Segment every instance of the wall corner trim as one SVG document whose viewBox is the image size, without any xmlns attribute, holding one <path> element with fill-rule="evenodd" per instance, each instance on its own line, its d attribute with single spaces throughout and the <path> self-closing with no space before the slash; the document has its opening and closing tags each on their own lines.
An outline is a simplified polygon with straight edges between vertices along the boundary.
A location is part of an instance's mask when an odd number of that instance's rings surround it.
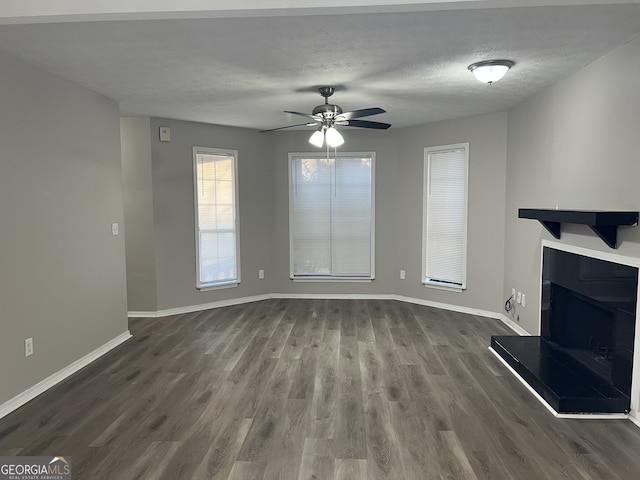
<svg viewBox="0 0 640 480">
<path fill-rule="evenodd" d="M 127 330 L 98 348 L 36 384 L 20 394 L 0 405 L 0 419 L 17 409 L 28 402 L 51 388 L 65 379 L 91 363 L 132 337 L 131 333 Z"/>
</svg>

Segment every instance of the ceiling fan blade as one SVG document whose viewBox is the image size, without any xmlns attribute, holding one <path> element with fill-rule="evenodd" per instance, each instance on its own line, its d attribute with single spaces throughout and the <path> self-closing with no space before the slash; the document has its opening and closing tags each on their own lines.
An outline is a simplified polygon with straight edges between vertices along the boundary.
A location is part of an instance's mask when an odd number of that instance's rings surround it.
<svg viewBox="0 0 640 480">
<path fill-rule="evenodd" d="M 369 121 L 363 120 L 349 120 L 344 122 L 340 122 L 341 125 L 356 127 L 362 128 L 377 129 L 387 129 L 391 127 L 391 124 L 386 123 Z"/>
<path fill-rule="evenodd" d="M 355 118 L 359 118 L 383 113 L 387 112 L 383 109 L 378 107 L 374 107 L 370 108 L 362 109 L 343 113 L 337 116 L 337 120 L 349 120 Z"/>
<path fill-rule="evenodd" d="M 284 113 L 287 113 L 302 116 L 313 119 L 315 121 L 319 121 L 322 119 L 320 119 L 316 116 L 315 115 L 298 112 L 292 111 L 284 111 Z"/>
<path fill-rule="evenodd" d="M 268 132 L 279 130 L 296 127 L 305 126 L 311 127 L 312 126 L 317 126 L 321 123 L 319 122 L 310 122 L 312 123 L 307 123 L 291 125 L 287 126 L 279 127 L 260 131 L 259 133 L 263 133 Z"/>
</svg>

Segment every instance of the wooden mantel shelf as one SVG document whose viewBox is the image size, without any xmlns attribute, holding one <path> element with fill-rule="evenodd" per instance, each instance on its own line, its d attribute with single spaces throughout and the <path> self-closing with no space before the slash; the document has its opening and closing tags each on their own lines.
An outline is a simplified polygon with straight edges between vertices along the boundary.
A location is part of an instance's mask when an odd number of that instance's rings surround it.
<svg viewBox="0 0 640 480">
<path fill-rule="evenodd" d="M 528 219 L 537 219 L 555 238 L 560 239 L 561 235 L 561 223 L 567 223 L 580 224 L 589 226 L 610 248 L 617 249 L 617 226 L 633 226 L 638 224 L 639 212 L 635 211 L 593 211 L 571 210 L 539 209 L 530 209 L 524 208 L 519 210 L 518 217 Z"/>
</svg>

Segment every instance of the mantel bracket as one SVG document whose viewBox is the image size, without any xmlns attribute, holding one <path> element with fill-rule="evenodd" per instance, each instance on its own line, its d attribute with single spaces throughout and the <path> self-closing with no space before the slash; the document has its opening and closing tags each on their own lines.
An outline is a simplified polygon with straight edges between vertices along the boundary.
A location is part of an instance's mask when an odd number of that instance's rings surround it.
<svg viewBox="0 0 640 480">
<path fill-rule="evenodd" d="M 538 220 L 547 230 L 551 235 L 557 239 L 561 239 L 561 223 L 559 222 L 555 222 L 542 220 Z"/>
<path fill-rule="evenodd" d="M 617 249 L 617 226 L 602 226 L 604 225 L 596 226 L 590 226 L 590 227 L 609 247 L 613 249 Z"/>
</svg>

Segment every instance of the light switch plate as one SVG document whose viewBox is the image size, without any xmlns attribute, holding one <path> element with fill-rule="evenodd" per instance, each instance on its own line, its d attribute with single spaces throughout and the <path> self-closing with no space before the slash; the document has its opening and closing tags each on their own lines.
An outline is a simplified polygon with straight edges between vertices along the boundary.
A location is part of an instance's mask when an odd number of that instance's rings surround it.
<svg viewBox="0 0 640 480">
<path fill-rule="evenodd" d="M 160 127 L 159 130 L 160 141 L 164 142 L 168 142 L 171 141 L 170 127 Z"/>
</svg>

